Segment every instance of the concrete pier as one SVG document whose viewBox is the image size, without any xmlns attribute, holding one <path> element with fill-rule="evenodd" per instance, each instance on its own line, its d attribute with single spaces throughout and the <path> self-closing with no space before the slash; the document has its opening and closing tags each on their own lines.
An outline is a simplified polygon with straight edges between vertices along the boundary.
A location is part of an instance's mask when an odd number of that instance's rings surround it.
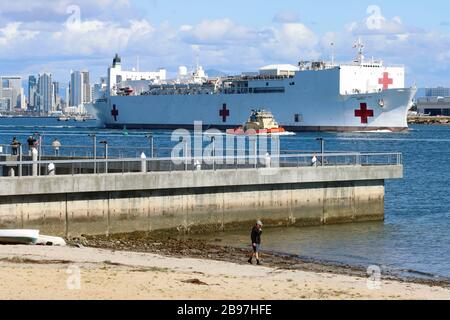
<svg viewBox="0 0 450 320">
<path fill-rule="evenodd" d="M 391 165 L 300 167 L 284 167 L 271 171 L 261 168 L 232 169 L 199 171 L 183 171 L 111 174 L 97 174 L 0 178 L 0 228 L 37 228 L 46 234 L 76 236 L 82 234 L 97 234 L 177 228 L 185 230 L 200 226 L 225 227 L 229 224 L 253 222 L 257 219 L 263 219 L 266 225 L 313 225 L 380 220 L 384 220 L 384 184 L 386 179 L 398 179 L 403 177 L 403 165 Z"/>
</svg>

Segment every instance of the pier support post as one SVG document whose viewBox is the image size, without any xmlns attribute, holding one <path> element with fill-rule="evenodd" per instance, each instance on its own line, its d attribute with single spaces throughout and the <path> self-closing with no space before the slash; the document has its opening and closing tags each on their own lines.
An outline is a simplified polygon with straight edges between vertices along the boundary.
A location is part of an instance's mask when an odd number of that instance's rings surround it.
<svg viewBox="0 0 450 320">
<path fill-rule="evenodd" d="M 22 177 L 23 171 L 22 163 L 23 159 L 23 149 L 21 144 L 19 147 L 19 161 L 20 163 L 18 171 L 19 171 L 18 173 L 19 177 Z"/>
<path fill-rule="evenodd" d="M 147 158 L 144 152 L 142 152 L 141 157 L 141 172 L 143 173 L 147 173 Z"/>
<path fill-rule="evenodd" d="M 48 166 L 47 171 L 48 169 L 48 175 L 50 176 L 54 176 L 56 174 L 55 169 L 55 165 L 54 163 L 50 163 Z"/>
<path fill-rule="evenodd" d="M 32 169 L 32 176 L 38 176 L 38 162 L 37 164 L 38 156 L 38 152 L 36 148 L 32 148 L 31 152 L 32 154 L 32 162 L 33 160 Z"/>
<path fill-rule="evenodd" d="M 265 164 L 266 168 L 270 168 L 271 166 L 271 155 L 268 153 L 266 153 L 265 160 Z"/>
</svg>

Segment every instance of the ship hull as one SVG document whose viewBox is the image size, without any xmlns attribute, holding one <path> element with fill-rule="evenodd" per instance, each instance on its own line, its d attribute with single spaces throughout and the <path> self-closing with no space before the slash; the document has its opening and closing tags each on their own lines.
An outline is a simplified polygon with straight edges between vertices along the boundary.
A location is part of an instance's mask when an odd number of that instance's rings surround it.
<svg viewBox="0 0 450 320">
<path fill-rule="evenodd" d="M 286 131 L 297 132 L 404 132 L 409 130 L 409 127 L 356 127 L 334 126 L 285 126 Z M 110 124 L 104 124 L 105 128 L 112 129 L 121 129 L 125 128 L 135 130 L 143 130 L 147 129 L 152 130 L 173 130 L 180 129 L 193 130 L 196 126 L 192 125 L 166 124 L 140 124 L 112 123 Z M 213 125 L 209 124 L 207 125 L 202 125 L 202 130 L 207 130 L 212 128 L 224 131 L 236 126 L 232 126 Z"/>
<path fill-rule="evenodd" d="M 322 95 L 309 91 L 304 92 L 291 90 L 284 93 L 258 94 L 241 95 L 237 94 L 189 95 L 127 96 L 113 96 L 103 100 L 97 101 L 93 104 L 94 112 L 107 128 L 152 129 L 164 129 L 193 128 L 195 122 L 202 122 L 203 128 L 224 130 L 237 127 L 246 122 L 253 109 L 265 109 L 272 112 L 277 122 L 287 130 L 292 131 L 331 131 L 342 132 L 387 130 L 392 131 L 403 131 L 408 129 L 407 118 L 407 113 L 412 104 L 412 100 L 416 92 L 414 88 L 406 89 L 391 89 L 369 94 L 342 95 L 337 91 L 324 91 Z"/>
</svg>

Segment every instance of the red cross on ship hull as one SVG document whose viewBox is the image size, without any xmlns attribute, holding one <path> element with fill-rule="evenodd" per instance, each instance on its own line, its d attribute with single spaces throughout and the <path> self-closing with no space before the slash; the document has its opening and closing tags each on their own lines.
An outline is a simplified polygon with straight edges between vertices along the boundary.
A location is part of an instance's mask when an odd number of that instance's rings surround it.
<svg viewBox="0 0 450 320">
<path fill-rule="evenodd" d="M 222 117 L 222 122 L 227 122 L 227 119 L 230 115 L 230 111 L 231 110 L 227 109 L 227 105 L 225 104 L 223 104 L 223 108 L 219 111 L 219 116 Z"/>
<path fill-rule="evenodd" d="M 360 117 L 361 119 L 361 124 L 368 124 L 368 118 L 370 117 L 374 117 L 374 110 L 369 110 L 366 103 L 362 103 L 360 104 L 360 108 L 359 110 L 355 110 L 355 117 Z"/>
<path fill-rule="evenodd" d="M 111 112 L 111 116 L 115 119 L 113 120 L 117 122 L 117 118 L 119 115 L 119 110 L 118 110 L 116 105 L 114 103 L 113 108 Z"/>
</svg>

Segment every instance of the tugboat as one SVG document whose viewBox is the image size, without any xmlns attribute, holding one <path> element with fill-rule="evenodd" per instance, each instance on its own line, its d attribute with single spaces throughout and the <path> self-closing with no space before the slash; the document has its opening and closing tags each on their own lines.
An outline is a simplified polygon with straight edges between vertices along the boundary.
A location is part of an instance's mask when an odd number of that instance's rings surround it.
<svg viewBox="0 0 450 320">
<path fill-rule="evenodd" d="M 252 113 L 246 124 L 235 129 L 231 129 L 227 130 L 227 134 L 238 135 L 292 135 L 293 133 L 287 131 L 277 123 L 272 113 L 268 111 L 264 110 L 252 110 Z"/>
</svg>

